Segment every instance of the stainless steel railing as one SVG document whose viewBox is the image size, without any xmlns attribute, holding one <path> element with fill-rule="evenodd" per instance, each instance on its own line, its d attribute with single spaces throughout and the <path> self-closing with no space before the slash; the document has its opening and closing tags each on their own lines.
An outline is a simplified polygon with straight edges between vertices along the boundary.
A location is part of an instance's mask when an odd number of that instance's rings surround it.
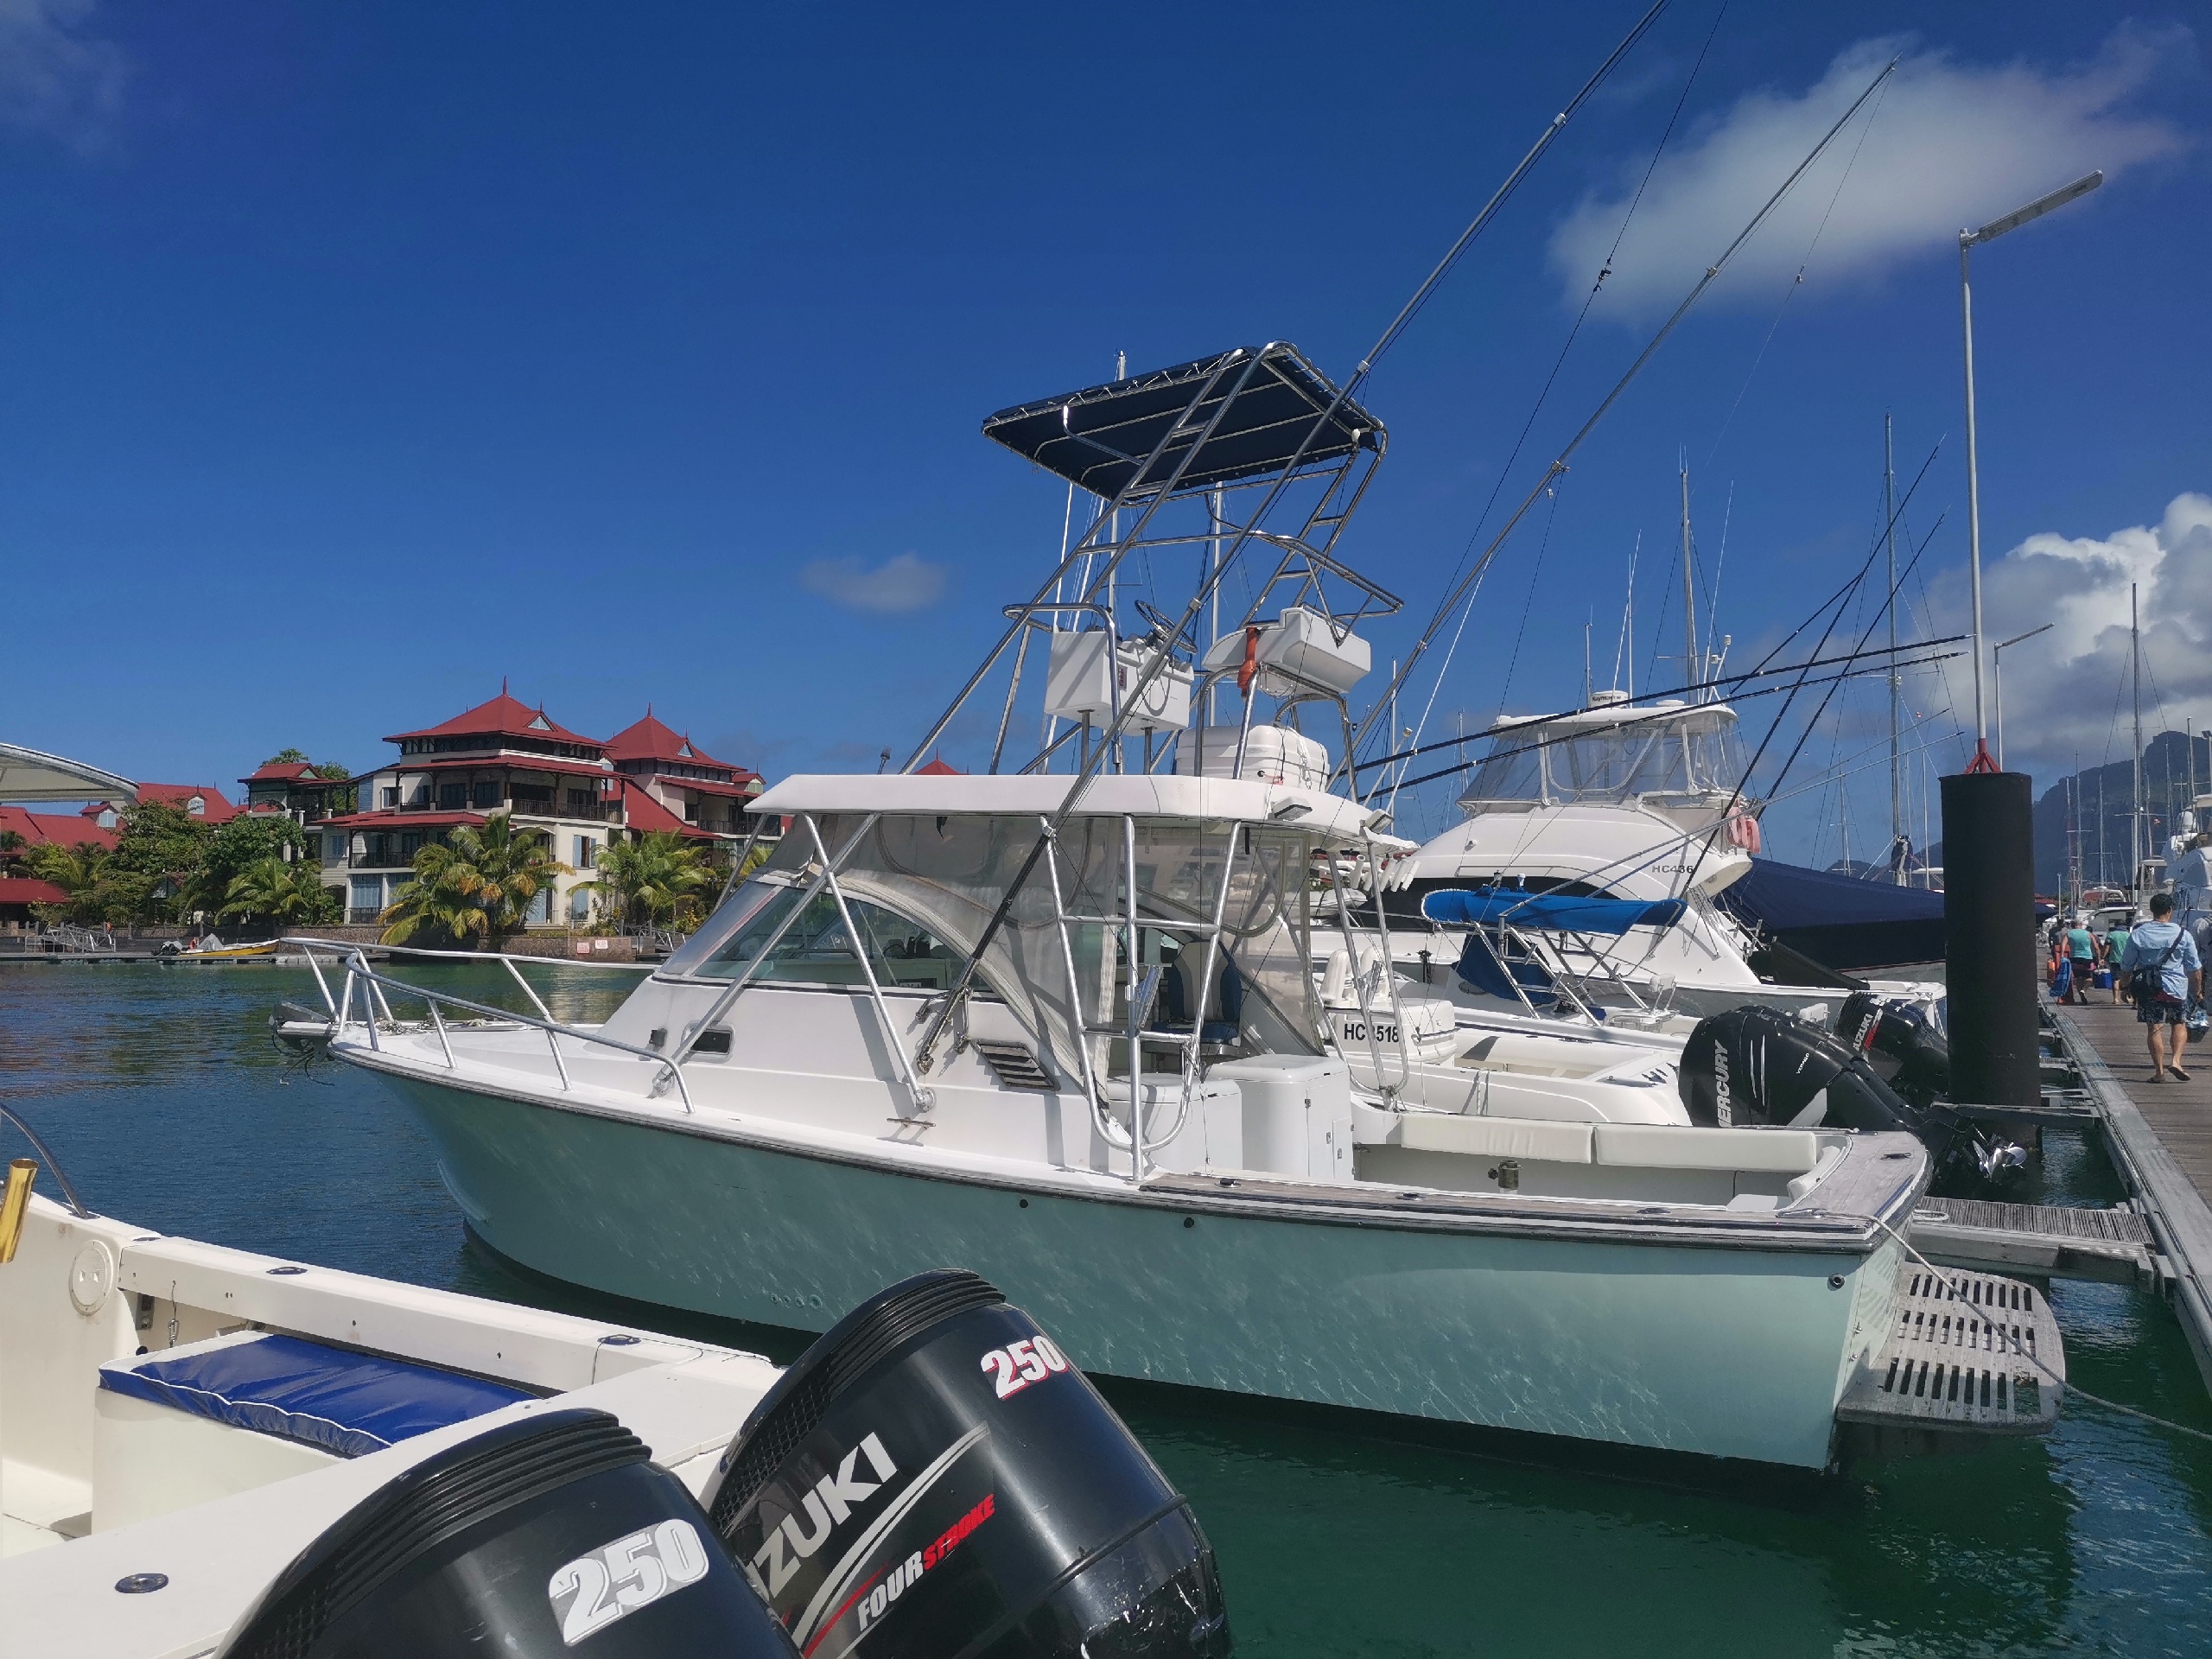
<svg viewBox="0 0 2212 1659">
<path fill-rule="evenodd" d="M 681 1062 L 658 1052 L 560 1022 L 520 972 L 514 958 L 503 953 L 448 951 L 383 944 L 377 949 L 412 957 L 501 963 L 539 1012 L 537 1017 L 493 1006 L 380 974 L 368 965 L 364 946 L 302 938 L 288 938 L 280 944 L 303 950 L 331 1019 L 333 1038 L 343 1037 L 353 1027 L 357 984 L 362 1011 L 359 1020 L 372 1051 L 382 1052 L 384 1030 L 399 1027 L 385 990 L 425 1001 L 448 1067 L 459 1070 L 442 1009 L 457 1008 L 476 1017 L 544 1032 L 555 1068 L 564 1092 L 575 1087 L 560 1046 L 563 1037 L 657 1062 L 654 1091 L 672 1079 L 686 1113 L 694 1110 Z M 345 958 L 346 977 L 340 993 L 334 998 L 318 957 L 324 954 Z M 655 964 L 579 963 L 581 966 L 650 971 Z"/>
</svg>

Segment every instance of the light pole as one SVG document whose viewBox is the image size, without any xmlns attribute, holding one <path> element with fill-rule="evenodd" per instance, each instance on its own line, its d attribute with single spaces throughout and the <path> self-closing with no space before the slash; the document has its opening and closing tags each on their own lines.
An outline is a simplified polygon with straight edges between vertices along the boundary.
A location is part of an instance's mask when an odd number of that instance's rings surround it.
<svg viewBox="0 0 2212 1659">
<path fill-rule="evenodd" d="M 1970 270 L 1970 249 L 1980 243 L 1990 241 L 2094 190 L 2104 181 L 2100 169 L 1977 228 L 1959 232 L 1961 294 L 1966 415 L 1974 677 L 1977 748 L 1968 772 L 1979 772 L 2001 770 L 1987 752 L 1988 730 L 1984 689 L 1983 619 Z"/>
<path fill-rule="evenodd" d="M 2037 627 L 1999 643 L 1992 649 L 1993 702 L 1995 706 L 1996 761 L 1997 770 L 2004 770 L 2004 752 L 2001 674 L 2001 651 L 2050 630 L 2056 624 L 2047 623 Z"/>
</svg>

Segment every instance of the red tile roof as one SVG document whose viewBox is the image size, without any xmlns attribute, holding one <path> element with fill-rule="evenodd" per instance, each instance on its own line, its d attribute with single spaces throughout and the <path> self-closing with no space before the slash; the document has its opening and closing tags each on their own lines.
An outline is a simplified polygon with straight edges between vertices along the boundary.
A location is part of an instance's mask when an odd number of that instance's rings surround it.
<svg viewBox="0 0 2212 1659">
<path fill-rule="evenodd" d="M 315 776 L 313 766 L 307 763 L 281 763 L 270 761 L 264 763 L 248 777 L 238 780 L 244 783 L 264 781 L 282 781 L 293 782 Z"/>
<path fill-rule="evenodd" d="M 238 816 L 240 809 L 212 785 L 142 783 L 138 786 L 139 803 L 155 802 L 187 810 L 187 802 L 196 795 L 203 800 L 204 812 L 195 816 L 209 825 L 221 824 Z M 82 815 L 90 819 L 111 808 L 121 810 L 128 805 L 123 802 L 92 802 L 82 809 Z"/>
<path fill-rule="evenodd" d="M 60 887 L 48 881 L 27 877 L 0 877 L 0 905 L 32 904 L 60 904 L 67 902 L 67 894 Z"/>
<path fill-rule="evenodd" d="M 636 779 L 624 779 L 623 792 L 626 825 L 635 832 L 673 831 L 695 839 L 716 840 L 715 833 L 682 819 L 648 792 Z"/>
<path fill-rule="evenodd" d="M 754 775 L 744 769 L 707 754 L 692 744 L 687 734 L 680 734 L 654 717 L 650 708 L 642 718 L 607 741 L 607 753 L 615 761 L 653 760 L 730 771 L 744 778 Z"/>
<path fill-rule="evenodd" d="M 448 770 L 479 771 L 498 769 L 545 772 L 566 775 L 602 778 L 608 776 L 607 770 L 593 761 L 524 754 L 489 759 L 467 756 L 403 759 L 378 769 L 384 772 L 406 773 Z"/>
<path fill-rule="evenodd" d="M 11 830 L 22 836 L 28 847 L 48 843 L 68 848 L 84 842 L 111 848 L 118 842 L 118 831 L 100 827 L 77 815 L 47 814 L 33 812 L 21 807 L 0 806 L 0 831 Z"/>
<path fill-rule="evenodd" d="M 390 735 L 385 741 L 396 743 L 410 739 L 481 734 L 563 741 L 597 748 L 605 747 L 601 741 L 582 735 L 554 723 L 540 709 L 534 710 L 506 693 L 504 688 L 499 696 L 434 727 Z"/>
<path fill-rule="evenodd" d="M 917 769 L 914 775 L 924 776 L 959 776 L 965 775 L 944 761 L 940 754 Z"/>
</svg>

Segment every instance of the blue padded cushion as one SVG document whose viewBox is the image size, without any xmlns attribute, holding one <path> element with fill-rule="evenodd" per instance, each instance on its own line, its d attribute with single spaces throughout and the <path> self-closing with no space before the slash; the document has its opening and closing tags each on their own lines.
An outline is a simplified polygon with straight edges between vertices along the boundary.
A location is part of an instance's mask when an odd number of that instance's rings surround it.
<svg viewBox="0 0 2212 1659">
<path fill-rule="evenodd" d="M 413 1363 L 348 1351 L 287 1336 L 263 1335 L 255 1339 L 173 1358 L 153 1356 L 101 1367 L 100 1387 L 244 1428 L 309 1445 L 341 1457 L 364 1456 L 404 1440 L 536 1397 L 522 1389 Z"/>
</svg>

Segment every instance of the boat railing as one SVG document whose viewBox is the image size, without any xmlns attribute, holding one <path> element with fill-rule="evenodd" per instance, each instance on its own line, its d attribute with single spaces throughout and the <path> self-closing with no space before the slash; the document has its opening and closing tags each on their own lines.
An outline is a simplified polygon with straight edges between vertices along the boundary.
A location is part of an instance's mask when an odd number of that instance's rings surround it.
<svg viewBox="0 0 2212 1659">
<path fill-rule="evenodd" d="M 377 948 L 410 957 L 501 963 L 539 1012 L 534 1016 L 434 989 L 377 972 L 369 965 L 362 945 L 293 937 L 280 943 L 303 950 L 331 1018 L 333 1037 L 344 1037 L 359 1020 L 372 1050 L 381 1051 L 383 1030 L 398 1027 L 386 990 L 425 1001 L 448 1067 L 458 1070 L 442 1009 L 457 1008 L 473 1016 L 537 1029 L 545 1033 L 556 1071 L 564 1092 L 575 1086 L 559 1044 L 563 1037 L 656 1062 L 658 1067 L 652 1090 L 657 1094 L 672 1080 L 686 1113 L 694 1110 L 680 1058 L 555 1020 L 542 997 L 520 972 L 515 958 L 504 953 L 455 951 L 388 945 Z M 334 998 L 318 957 L 324 954 L 344 957 L 346 977 Z M 650 971 L 654 964 L 588 963 L 576 965 Z M 361 1014 L 353 1014 L 358 983 Z"/>
<path fill-rule="evenodd" d="M 24 1119 L 3 1103 L 0 1103 L 0 1119 L 10 1123 L 21 1133 L 53 1173 L 73 1214 L 79 1218 L 90 1218 L 94 1213 L 83 1205 L 75 1188 L 50 1148 Z"/>
</svg>

